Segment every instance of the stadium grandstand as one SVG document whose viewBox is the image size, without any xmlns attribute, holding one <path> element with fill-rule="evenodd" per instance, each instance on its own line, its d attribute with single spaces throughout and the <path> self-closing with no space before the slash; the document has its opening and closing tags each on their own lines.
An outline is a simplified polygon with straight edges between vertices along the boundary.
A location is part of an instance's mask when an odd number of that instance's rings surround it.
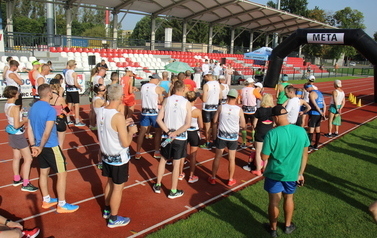
<svg viewBox="0 0 377 238">
<path fill-rule="evenodd" d="M 133 0 L 123 1 L 115 0 L 101 1 L 97 0 L 63 1 L 59 0 L 49 1 L 39 0 L 46 4 L 47 14 L 47 33 L 38 40 L 34 40 L 30 45 L 17 43 L 23 42 L 22 38 L 31 36 L 13 32 L 12 11 L 15 1 L 6 1 L 6 16 L 7 22 L 4 35 L 1 40 L 0 47 L 4 49 L 0 64 L 1 70 L 6 62 L 6 56 L 11 56 L 20 62 L 20 71 L 31 68 L 31 62 L 37 59 L 49 60 L 53 62 L 54 70 L 58 71 L 64 68 L 67 61 L 73 58 L 77 63 L 77 70 L 82 71 L 88 78 L 90 69 L 95 65 L 89 61 L 89 56 L 95 56 L 95 64 L 105 59 L 110 71 L 122 70 L 127 67 L 133 67 L 137 73 L 137 79 L 145 79 L 153 73 L 163 71 L 165 65 L 174 60 L 182 61 L 194 66 L 197 62 L 202 63 L 206 58 L 229 63 L 236 71 L 234 82 L 254 74 L 254 70 L 265 67 L 250 59 L 244 59 L 243 54 L 234 54 L 234 40 L 239 36 L 235 36 L 235 28 L 250 32 L 250 42 L 249 51 L 253 51 L 254 32 L 262 33 L 266 40 L 266 47 L 271 43 L 273 48 L 278 42 L 277 33 L 281 40 L 299 28 L 335 28 L 329 25 L 249 1 L 241 0 L 210 0 L 206 1 L 192 0 L 182 0 L 178 1 L 166 0 L 149 0 L 137 1 Z M 119 13 L 134 13 L 152 16 L 152 32 L 150 41 L 138 46 L 126 46 L 118 47 L 117 39 L 118 39 L 117 31 L 113 31 L 112 37 L 104 39 L 93 39 L 71 36 L 71 28 L 67 26 L 67 36 L 55 36 L 53 27 L 53 3 L 65 6 L 68 26 L 72 23 L 71 7 L 87 7 L 94 8 L 107 7 L 112 14 L 114 25 L 119 23 L 118 17 Z M 167 49 L 163 43 L 157 43 L 154 34 L 157 28 L 155 21 L 156 17 L 172 17 L 181 19 L 183 28 L 182 40 L 179 49 Z M 209 24 L 209 44 L 193 49 L 188 52 L 186 37 L 189 33 L 187 20 L 205 22 Z M 225 49 L 222 53 L 213 53 L 215 48 L 212 44 L 213 28 L 216 24 L 225 25 L 231 28 L 231 39 L 229 43 L 229 49 Z M 302 57 L 288 57 L 282 69 L 282 73 L 289 74 L 305 74 L 305 67 Z M 320 74 L 327 72 L 312 64 L 312 72 Z M 274 36 L 273 41 L 269 39 Z"/>
</svg>

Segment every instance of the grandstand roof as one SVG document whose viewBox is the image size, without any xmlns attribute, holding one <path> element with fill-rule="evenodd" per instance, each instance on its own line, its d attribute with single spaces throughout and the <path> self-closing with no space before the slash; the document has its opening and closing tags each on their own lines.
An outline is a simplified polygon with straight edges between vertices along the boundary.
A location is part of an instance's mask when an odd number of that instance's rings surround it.
<svg viewBox="0 0 377 238">
<path fill-rule="evenodd" d="M 335 28 L 335 27 L 310 19 L 272 8 L 246 0 L 154 0 L 67 0 L 55 0 L 56 3 L 61 2 L 62 4 L 66 3 L 76 5 L 85 4 L 108 7 L 112 10 L 116 11 L 158 16 L 171 16 L 187 20 L 198 20 L 215 24 L 223 24 L 237 28 L 244 28 L 260 32 L 277 33 L 284 35 L 291 33 L 299 28 Z"/>
</svg>

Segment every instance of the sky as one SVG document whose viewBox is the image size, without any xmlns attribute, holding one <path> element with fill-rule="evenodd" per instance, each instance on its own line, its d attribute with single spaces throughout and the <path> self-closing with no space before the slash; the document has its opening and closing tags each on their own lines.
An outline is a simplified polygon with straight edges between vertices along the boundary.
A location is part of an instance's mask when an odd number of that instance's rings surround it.
<svg viewBox="0 0 377 238">
<path fill-rule="evenodd" d="M 363 30 L 372 37 L 375 32 L 377 32 L 377 23 L 376 25 L 377 18 L 376 14 L 377 4 L 377 0 L 307 0 L 308 4 L 308 9 L 313 9 L 317 6 L 321 9 L 326 11 L 335 12 L 343 9 L 346 7 L 350 7 L 355 10 L 356 9 L 364 14 L 364 24 L 367 28 Z M 127 15 L 122 22 L 122 26 L 123 30 L 133 30 L 136 24 L 143 16 L 139 15 L 131 14 L 127 14 Z M 269 0 L 254 0 L 251 2 L 259 3 L 265 5 Z M 120 19 L 124 16 L 120 15 L 118 19 Z"/>
</svg>

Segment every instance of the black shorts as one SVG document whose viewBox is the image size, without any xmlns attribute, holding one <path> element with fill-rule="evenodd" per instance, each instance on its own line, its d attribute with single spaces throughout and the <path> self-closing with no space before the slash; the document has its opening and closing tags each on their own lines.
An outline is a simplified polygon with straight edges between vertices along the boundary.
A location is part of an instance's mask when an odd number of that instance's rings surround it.
<svg viewBox="0 0 377 238">
<path fill-rule="evenodd" d="M 216 111 L 206 111 L 202 110 L 202 114 L 203 120 L 204 123 L 208 123 L 212 122 L 213 119 L 215 115 Z"/>
<path fill-rule="evenodd" d="M 129 163 L 124 164 L 119 166 L 116 166 L 108 164 L 105 162 L 103 162 L 102 166 L 102 176 L 109 177 L 110 179 L 111 177 L 114 184 L 120 184 L 124 183 L 128 181 L 129 173 Z"/>
<path fill-rule="evenodd" d="M 188 137 L 187 141 L 190 145 L 190 146 L 194 147 L 198 147 L 200 142 L 200 140 L 199 131 L 197 130 L 195 131 L 187 131 L 187 135 Z"/>
<path fill-rule="evenodd" d="M 255 117 L 254 114 L 245 114 L 244 112 L 245 122 L 246 123 L 248 123 L 248 119 L 250 119 L 250 123 L 253 124 L 253 121 Z"/>
<path fill-rule="evenodd" d="M 308 127 L 312 128 L 319 127 L 320 127 L 320 125 L 322 117 L 321 115 L 309 115 L 309 118 Z"/>
<path fill-rule="evenodd" d="M 59 173 L 67 171 L 66 170 L 66 160 L 59 146 L 54 146 L 56 147 L 47 147 L 43 148 L 42 152 L 37 156 L 39 163 L 41 169 L 51 168 L 55 173 Z"/>
<path fill-rule="evenodd" d="M 238 141 L 229 141 L 223 140 L 219 138 L 217 138 L 215 144 L 217 149 L 224 149 L 226 147 L 230 150 L 236 150 L 238 146 Z"/>
<path fill-rule="evenodd" d="M 67 103 L 71 103 L 76 104 L 80 102 L 79 97 L 79 93 L 78 91 L 72 92 L 67 91 L 66 96 Z"/>
<path fill-rule="evenodd" d="M 258 125 L 256 128 L 254 138 L 255 136 L 254 140 L 257 142 L 264 142 L 264 139 L 267 133 L 272 129 L 273 129 L 273 124 L 268 124 L 270 125 Z"/>
<path fill-rule="evenodd" d="M 187 140 L 173 140 L 173 141 L 164 147 L 161 147 L 161 156 L 167 160 L 173 159 L 174 160 L 178 160 L 187 156 L 186 145 L 187 147 Z"/>
<path fill-rule="evenodd" d="M 14 149 L 23 149 L 29 146 L 29 145 L 24 135 L 25 134 L 18 134 L 20 135 L 14 134 L 8 134 L 9 141 L 9 145 Z"/>
</svg>

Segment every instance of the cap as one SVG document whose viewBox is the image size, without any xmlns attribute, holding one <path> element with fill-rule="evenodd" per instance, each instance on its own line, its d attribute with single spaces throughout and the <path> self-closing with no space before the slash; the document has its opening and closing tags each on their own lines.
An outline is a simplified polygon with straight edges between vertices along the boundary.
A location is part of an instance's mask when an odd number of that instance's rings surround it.
<svg viewBox="0 0 377 238">
<path fill-rule="evenodd" d="M 218 79 L 225 79 L 225 76 L 224 75 L 220 75 Z"/>
<path fill-rule="evenodd" d="M 263 87 L 262 83 L 258 82 L 253 85 L 260 88 L 264 88 Z"/>
<path fill-rule="evenodd" d="M 134 68 L 132 67 L 127 67 L 126 66 L 125 71 L 129 71 L 134 72 Z"/>
<path fill-rule="evenodd" d="M 47 62 L 41 59 L 40 61 L 39 59 L 39 63 L 42 64 L 46 64 Z"/>
<path fill-rule="evenodd" d="M 246 82 L 250 83 L 254 83 L 255 82 L 253 78 L 249 77 L 251 78 L 247 78 L 246 81 Z"/>
<path fill-rule="evenodd" d="M 309 81 L 314 82 L 315 80 L 315 76 L 314 75 L 310 75 L 309 77 Z"/>
<path fill-rule="evenodd" d="M 41 63 L 40 62 L 36 60 L 37 61 L 33 61 L 32 64 L 33 65 L 40 65 Z"/>
<path fill-rule="evenodd" d="M 272 114 L 273 116 L 277 116 L 284 115 L 288 113 L 286 109 L 282 105 L 278 105 L 272 108 Z"/>
<path fill-rule="evenodd" d="M 342 87 L 342 83 L 341 80 L 335 80 L 334 83 L 337 87 Z"/>
<path fill-rule="evenodd" d="M 237 98 L 238 97 L 238 93 L 236 89 L 230 89 L 227 95 L 229 97 Z"/>
<path fill-rule="evenodd" d="M 282 81 L 288 81 L 288 76 L 286 75 L 284 75 L 282 79 Z"/>
<path fill-rule="evenodd" d="M 160 80 L 161 79 L 159 75 L 156 73 L 155 73 L 150 76 L 148 77 L 151 79 L 159 79 Z"/>
</svg>

